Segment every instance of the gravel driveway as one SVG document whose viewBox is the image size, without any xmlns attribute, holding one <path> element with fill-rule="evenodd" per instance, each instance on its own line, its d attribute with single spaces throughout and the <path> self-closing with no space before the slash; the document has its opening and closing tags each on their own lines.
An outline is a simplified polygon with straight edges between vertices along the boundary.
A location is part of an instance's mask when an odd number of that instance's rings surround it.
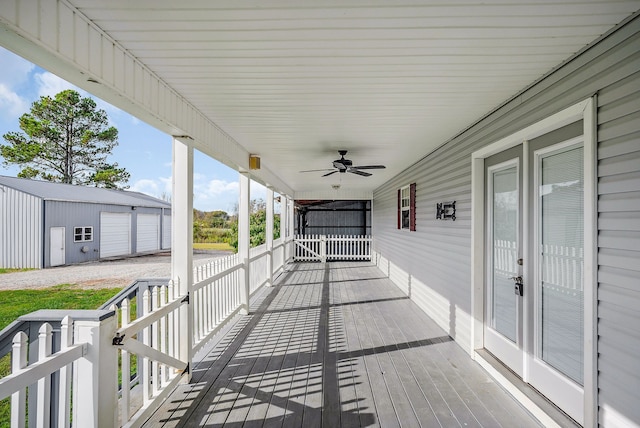
<svg viewBox="0 0 640 428">
<path fill-rule="evenodd" d="M 121 288 L 131 283 L 137 278 L 170 278 L 170 265 L 171 257 L 169 252 L 157 254 L 114 260 L 109 260 L 85 263 L 76 265 L 57 267 L 31 271 L 0 274 L 0 290 L 35 288 L 41 288 L 64 284 L 74 284 L 82 288 Z M 206 263 L 211 260 L 231 253 L 223 251 L 203 251 L 199 250 L 194 253 L 194 265 L 198 266 Z"/>
</svg>

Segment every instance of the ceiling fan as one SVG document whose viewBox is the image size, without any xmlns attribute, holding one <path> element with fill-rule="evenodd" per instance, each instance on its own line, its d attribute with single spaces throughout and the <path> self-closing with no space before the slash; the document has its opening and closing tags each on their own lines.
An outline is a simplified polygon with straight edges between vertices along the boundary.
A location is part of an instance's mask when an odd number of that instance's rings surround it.
<svg viewBox="0 0 640 428">
<path fill-rule="evenodd" d="M 338 152 L 341 156 L 341 158 L 333 161 L 333 169 L 323 169 L 313 170 L 299 171 L 303 173 L 310 172 L 331 171 L 321 176 L 324 177 L 337 173 L 345 173 L 347 172 L 366 177 L 371 176 L 372 174 L 361 170 L 372 169 L 382 169 L 387 168 L 383 165 L 375 165 L 353 166 L 353 162 L 343 157 L 347 154 L 347 150 L 339 150 Z"/>
</svg>

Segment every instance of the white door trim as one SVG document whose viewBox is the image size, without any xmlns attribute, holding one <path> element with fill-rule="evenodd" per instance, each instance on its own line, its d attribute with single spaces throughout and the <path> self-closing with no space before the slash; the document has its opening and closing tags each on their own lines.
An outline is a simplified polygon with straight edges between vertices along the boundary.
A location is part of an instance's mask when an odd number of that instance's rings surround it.
<svg viewBox="0 0 640 428">
<path fill-rule="evenodd" d="M 584 213 L 585 233 L 584 288 L 593 292 L 584 296 L 585 309 L 584 398 L 584 426 L 593 426 L 597 421 L 597 286 L 596 278 L 597 270 L 596 237 L 597 232 L 596 221 L 597 217 L 596 172 L 596 112 L 597 100 L 595 96 L 580 102 L 472 153 L 472 186 L 471 277 L 470 281 L 471 287 L 472 305 L 470 355 L 476 357 L 475 349 L 484 348 L 484 288 L 485 268 L 484 257 L 485 249 L 484 238 L 486 226 L 484 187 L 485 189 L 484 162 L 485 158 L 579 120 L 583 120 L 584 153 L 585 207 Z"/>
</svg>

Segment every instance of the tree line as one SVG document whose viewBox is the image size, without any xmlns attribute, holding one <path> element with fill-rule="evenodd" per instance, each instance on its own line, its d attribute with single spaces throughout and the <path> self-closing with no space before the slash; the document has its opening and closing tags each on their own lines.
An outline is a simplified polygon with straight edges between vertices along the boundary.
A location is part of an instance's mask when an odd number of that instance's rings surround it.
<svg viewBox="0 0 640 428">
<path fill-rule="evenodd" d="M 227 243 L 237 251 L 238 245 L 238 228 L 237 205 L 234 210 L 236 214 L 231 215 L 224 211 L 216 211 L 206 212 L 194 209 L 193 229 L 194 243 Z M 250 243 L 251 247 L 259 246 L 266 242 L 266 204 L 264 200 L 260 199 L 253 199 L 250 203 Z M 275 213 L 273 222 L 274 236 L 274 240 L 280 237 L 280 215 Z"/>
</svg>

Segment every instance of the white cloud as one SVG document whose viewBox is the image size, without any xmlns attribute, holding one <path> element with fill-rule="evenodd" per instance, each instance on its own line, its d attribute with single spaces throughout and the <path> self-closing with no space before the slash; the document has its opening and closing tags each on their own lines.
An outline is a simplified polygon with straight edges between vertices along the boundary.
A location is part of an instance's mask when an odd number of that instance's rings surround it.
<svg viewBox="0 0 640 428">
<path fill-rule="evenodd" d="M 30 72 L 34 69 L 35 65 L 5 49 L 0 47 L 0 64 L 3 64 L 0 68 L 0 84 L 5 84 L 12 92 L 18 86 L 28 81 Z"/>
<path fill-rule="evenodd" d="M 259 183 L 252 181 L 251 184 L 251 190 L 250 188 L 251 195 L 251 199 L 261 199 L 266 201 L 266 187 Z"/>
<path fill-rule="evenodd" d="M 46 71 L 42 73 L 36 73 L 34 76 L 34 80 L 38 88 L 38 97 L 47 96 L 53 96 L 62 91 L 68 89 L 74 89 L 86 97 L 87 93 L 55 75 L 52 73 Z"/>
<path fill-rule="evenodd" d="M 141 179 L 138 180 L 130 186 L 130 190 L 147 194 L 152 196 L 156 196 L 160 193 L 159 191 L 160 187 L 156 180 L 148 179 Z"/>
<path fill-rule="evenodd" d="M 130 186 L 130 190 L 143 193 L 152 196 L 159 198 L 165 195 L 171 195 L 172 189 L 172 181 L 171 177 L 159 177 L 155 179 L 140 179 L 136 181 Z"/>
<path fill-rule="evenodd" d="M 161 184 L 162 189 L 163 187 L 163 192 L 169 195 L 171 195 L 172 191 L 172 177 L 159 177 L 158 180 Z"/>
<path fill-rule="evenodd" d="M 0 83 L 0 112 L 8 118 L 14 118 L 19 116 L 28 111 L 29 107 L 29 102 L 24 98 L 19 95 L 4 84 Z"/>
<path fill-rule="evenodd" d="M 226 182 L 228 181 L 214 179 L 209 182 L 207 188 L 208 193 L 213 196 L 219 195 L 225 193 L 239 193 L 239 182 Z"/>
</svg>

